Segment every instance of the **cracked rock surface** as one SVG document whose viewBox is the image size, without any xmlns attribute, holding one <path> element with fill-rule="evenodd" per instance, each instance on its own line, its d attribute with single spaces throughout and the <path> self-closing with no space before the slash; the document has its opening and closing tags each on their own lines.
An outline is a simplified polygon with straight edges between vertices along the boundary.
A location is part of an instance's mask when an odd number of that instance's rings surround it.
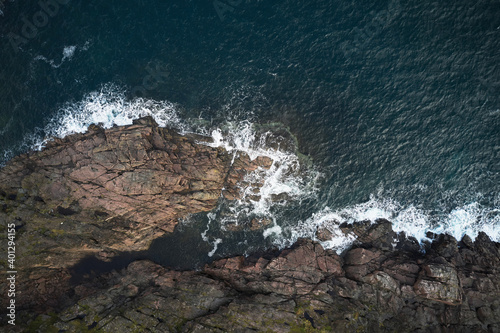
<svg viewBox="0 0 500 333">
<path fill-rule="evenodd" d="M 300 240 L 291 248 L 248 257 L 241 256 L 217 260 L 200 271 L 177 271 L 168 269 L 146 260 L 135 261 L 122 271 L 107 274 L 82 284 L 75 290 L 80 296 L 74 304 L 51 316 L 40 316 L 34 322 L 42 332 L 51 328 L 67 332 L 80 332 L 83 328 L 103 332 L 317 332 L 498 332 L 500 328 L 500 282 L 497 277 L 500 269 L 500 246 L 481 234 L 475 242 L 465 239 L 459 243 L 449 236 L 439 236 L 427 247 L 426 252 L 415 251 L 408 240 L 402 240 L 392 249 L 385 248 L 385 237 L 397 237 L 386 220 L 374 224 L 359 224 L 354 227 L 361 237 L 376 233 L 382 236 L 365 243 L 359 241 L 342 255 L 322 248 L 320 244 L 310 240 Z"/>
<path fill-rule="evenodd" d="M 253 160 L 241 153 L 235 160 L 225 150 L 198 143 L 208 138 L 180 135 L 171 130 L 160 128 L 148 117 L 131 125 L 104 130 L 94 126 L 87 133 L 70 136 L 53 142 L 43 151 L 17 157 L 0 170 L 0 227 L 16 224 L 16 266 L 19 272 L 17 284 L 17 326 L 9 326 L 2 311 L 2 331 L 11 332 L 340 332 L 500 332 L 500 246 L 481 232 L 474 242 L 466 235 L 460 242 L 447 235 L 433 235 L 434 240 L 423 248 L 415 241 L 393 232 L 390 221 L 362 222 L 340 226 L 343 232 L 358 238 L 353 246 L 340 255 L 311 240 L 299 240 L 293 247 L 244 257 L 240 256 L 216 260 L 199 271 L 174 271 L 147 260 L 136 260 L 121 269 L 73 281 L 69 269 L 90 254 L 105 262 L 123 251 L 139 251 L 147 248 L 152 240 L 173 230 L 180 216 L 213 209 L 221 194 L 233 199 L 238 197 L 237 185 L 249 171 L 271 166 L 264 157 Z M 6 295 L 6 284 L 0 284 L 1 294 Z M 7 262 L 1 262 L 5 273 Z"/>
<path fill-rule="evenodd" d="M 16 224 L 16 267 L 19 272 L 18 284 L 22 292 L 17 297 L 18 306 L 37 308 L 58 307 L 70 288 L 68 268 L 90 255 L 108 261 L 122 252 L 147 250 L 153 240 L 173 231 L 179 219 L 193 213 L 209 211 L 215 207 L 222 194 L 236 199 L 239 194 L 238 184 L 246 175 L 260 167 L 269 168 L 273 160 L 261 156 L 252 161 L 246 154 L 241 152 L 234 156 L 223 149 L 203 144 L 211 138 L 193 135 L 182 136 L 173 130 L 159 127 L 150 116 L 134 121 L 133 125 L 105 129 L 91 125 L 87 133 L 71 135 L 51 142 L 41 151 L 19 156 L 11 160 L 0 172 L 0 227 L 5 233 L 9 224 Z M 0 248 L 7 254 L 7 242 L 2 242 Z M 0 265 L 7 268 L 7 262 L 1 261 Z"/>
</svg>

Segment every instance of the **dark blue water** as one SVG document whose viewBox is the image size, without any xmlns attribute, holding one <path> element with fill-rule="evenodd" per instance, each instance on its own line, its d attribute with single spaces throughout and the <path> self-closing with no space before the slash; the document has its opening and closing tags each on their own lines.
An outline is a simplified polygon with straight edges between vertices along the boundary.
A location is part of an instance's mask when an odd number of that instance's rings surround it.
<svg viewBox="0 0 500 333">
<path fill-rule="evenodd" d="M 35 139 L 48 134 L 42 130 L 61 115 L 60 110 L 82 102 L 89 93 L 102 90 L 104 85 L 114 84 L 130 100 L 140 97 L 173 103 L 180 118 L 203 120 L 216 127 L 230 119 L 258 124 L 278 123 L 287 128 L 297 139 L 300 152 L 307 156 L 322 175 L 315 198 L 299 201 L 283 207 L 281 217 L 290 216 L 283 226 L 312 223 L 326 216 L 363 218 L 379 215 L 398 221 L 400 230 L 424 224 L 428 228 L 442 227 L 456 236 L 484 230 L 497 239 L 500 234 L 500 1 L 307 1 L 156 1 L 150 0 L 62 1 L 44 12 L 38 1 L 4 1 L 0 18 L 0 157 L 3 163 L 14 155 L 29 149 Z"/>
</svg>

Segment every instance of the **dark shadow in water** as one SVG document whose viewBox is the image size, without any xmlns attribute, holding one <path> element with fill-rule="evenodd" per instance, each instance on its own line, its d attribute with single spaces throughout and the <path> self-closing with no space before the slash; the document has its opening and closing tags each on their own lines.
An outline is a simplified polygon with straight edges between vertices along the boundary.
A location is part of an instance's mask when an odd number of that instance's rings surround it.
<svg viewBox="0 0 500 333">
<path fill-rule="evenodd" d="M 71 284 L 79 284 L 86 280 L 92 280 L 104 274 L 112 272 L 114 270 L 118 271 L 124 269 L 132 262 L 136 260 L 147 259 L 146 251 L 136 252 L 125 252 L 115 257 L 110 261 L 104 261 L 100 260 L 94 256 L 88 256 L 79 261 L 77 264 L 70 268 L 71 278 Z"/>
<path fill-rule="evenodd" d="M 75 285 L 87 281 L 93 280 L 101 275 L 124 269 L 132 262 L 138 260 L 150 260 L 165 267 L 178 270 L 187 270 L 198 269 L 217 258 L 212 258 L 207 255 L 211 250 L 211 246 L 201 238 L 199 231 L 190 228 L 180 231 L 177 229 L 172 233 L 155 240 L 147 251 L 139 251 L 123 252 L 113 258 L 109 261 L 103 261 L 94 256 L 85 257 L 70 269 L 72 277 L 70 282 Z"/>
<path fill-rule="evenodd" d="M 142 251 L 123 252 L 109 261 L 102 261 L 94 256 L 90 256 L 83 259 L 70 269 L 72 276 L 71 282 L 76 285 L 98 278 L 103 275 L 126 268 L 132 262 L 138 260 L 150 260 L 164 267 L 177 270 L 201 270 L 203 266 L 221 258 L 245 254 L 262 254 L 266 252 L 265 248 L 271 247 L 262 234 L 262 230 L 254 231 L 243 231 L 223 232 L 216 221 L 209 224 L 205 213 L 191 216 L 189 224 L 179 223 L 173 232 L 154 240 L 148 250 Z M 222 243 L 218 244 L 217 249 L 212 257 L 208 255 L 214 248 L 214 243 L 217 238 L 223 239 Z M 208 242 L 202 238 L 203 231 L 207 229 L 208 224 L 211 230 L 207 233 Z"/>
<path fill-rule="evenodd" d="M 178 224 L 173 232 L 157 239 L 153 241 L 149 249 L 145 251 L 139 251 L 123 252 L 109 261 L 104 261 L 100 260 L 94 256 L 89 256 L 83 259 L 71 268 L 70 271 L 72 276 L 71 283 L 78 284 L 95 279 L 104 274 L 114 271 L 119 271 L 125 268 L 132 262 L 138 260 L 150 260 L 165 267 L 178 270 L 192 270 L 201 269 L 204 265 L 222 257 L 222 252 L 210 258 L 208 254 L 214 247 L 202 239 L 201 234 L 206 227 L 207 222 L 202 216 L 188 225 L 184 225 Z M 241 254 L 232 252 L 232 255 Z"/>
<path fill-rule="evenodd" d="M 163 266 L 179 270 L 201 269 L 206 264 L 215 260 L 207 255 L 212 249 L 211 245 L 202 239 L 199 229 L 191 227 L 185 227 L 181 228 L 176 228 L 173 233 L 164 236 L 153 241 L 147 252 L 149 259 Z"/>
<path fill-rule="evenodd" d="M 262 230 L 254 231 L 221 231 L 219 222 L 215 221 L 209 223 L 206 214 L 197 214 L 191 216 L 188 224 L 178 224 L 173 233 L 168 234 L 153 241 L 147 253 L 149 259 L 163 266 L 179 270 L 183 270 L 202 269 L 204 265 L 221 258 L 251 253 L 258 251 L 269 246 L 262 234 Z M 209 253 L 214 250 L 214 243 L 217 238 L 224 240 L 219 244 L 217 244 L 217 248 L 212 257 L 209 257 Z M 207 234 L 208 242 L 202 238 L 202 234 L 209 226 Z"/>
</svg>

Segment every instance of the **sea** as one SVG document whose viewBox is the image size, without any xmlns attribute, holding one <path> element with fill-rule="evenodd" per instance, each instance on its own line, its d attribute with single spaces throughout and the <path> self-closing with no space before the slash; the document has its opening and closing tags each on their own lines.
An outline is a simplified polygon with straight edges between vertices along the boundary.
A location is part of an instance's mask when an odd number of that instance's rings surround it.
<svg viewBox="0 0 500 333">
<path fill-rule="evenodd" d="M 183 218 L 174 233 L 152 243 L 150 250 L 153 260 L 178 268 L 192 267 L 220 257 L 283 248 L 303 237 L 317 240 L 317 228 L 330 230 L 331 239 L 322 241 L 323 246 L 340 252 L 352 244 L 353 238 L 342 233 L 339 224 L 385 218 L 393 223 L 393 229 L 421 242 L 429 241 L 432 233 L 447 233 L 460 240 L 467 233 L 473 240 L 481 231 L 500 242 L 500 0 L 382 0 L 378 1 L 356 0 L 267 1 L 259 0 L 113 0 L 101 1 L 67 0 L 0 0 L 0 166 L 18 154 L 40 149 L 53 138 L 85 131 L 92 122 L 107 127 L 130 124 L 141 116 L 152 115 L 161 126 L 212 136 L 212 146 L 222 146 L 235 156 L 244 152 L 254 158 L 263 154 L 274 160 L 270 170 L 259 169 L 248 175 L 239 200 L 230 202 L 221 198 L 213 211 Z M 264 221 L 265 227 L 254 231 L 247 229 L 250 221 Z"/>
</svg>

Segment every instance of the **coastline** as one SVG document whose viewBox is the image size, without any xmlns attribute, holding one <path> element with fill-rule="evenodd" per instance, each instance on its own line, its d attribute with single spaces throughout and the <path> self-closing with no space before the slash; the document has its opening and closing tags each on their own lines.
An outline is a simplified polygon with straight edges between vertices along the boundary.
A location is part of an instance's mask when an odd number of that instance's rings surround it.
<svg viewBox="0 0 500 333">
<path fill-rule="evenodd" d="M 459 241 L 448 235 L 436 235 L 423 253 L 420 243 L 393 232 L 390 221 L 380 220 L 374 224 L 363 222 L 341 226 L 342 232 L 357 239 L 341 256 L 311 240 L 300 240 L 289 248 L 246 257 L 240 256 L 217 260 L 198 271 L 176 271 L 139 258 L 121 269 L 93 276 L 75 283 L 73 268 L 90 256 L 105 264 L 125 252 L 146 250 L 154 239 L 173 231 L 180 217 L 213 209 L 222 194 L 228 201 L 238 198 L 238 185 L 248 173 L 260 168 L 270 168 L 270 160 L 263 157 L 252 159 L 242 154 L 236 159 L 223 149 L 197 143 L 202 137 L 181 136 L 170 130 L 159 128 L 151 117 L 135 120 L 133 125 L 104 130 L 92 125 L 88 132 L 55 140 L 42 151 L 17 157 L 0 170 L 1 215 L 7 229 L 14 225 L 19 250 L 16 254 L 18 322 L 30 321 L 27 327 L 17 329 L 78 331 L 82 329 L 108 331 L 180 331 L 184 332 L 249 330 L 296 331 L 407 331 L 439 329 L 461 332 L 480 330 L 500 330 L 500 283 L 496 277 L 500 267 L 500 245 L 481 232 L 474 243 L 467 235 Z"/>
</svg>

